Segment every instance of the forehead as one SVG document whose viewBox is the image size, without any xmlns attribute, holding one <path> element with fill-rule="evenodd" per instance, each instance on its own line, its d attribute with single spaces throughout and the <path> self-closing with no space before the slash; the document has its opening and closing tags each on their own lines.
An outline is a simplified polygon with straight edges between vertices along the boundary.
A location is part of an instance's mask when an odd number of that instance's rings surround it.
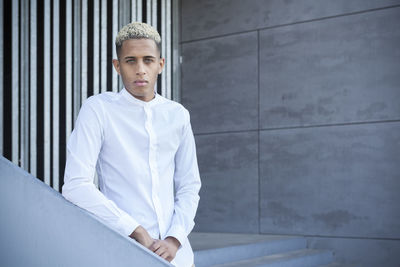
<svg viewBox="0 0 400 267">
<path fill-rule="evenodd" d="M 159 57 L 159 52 L 156 44 L 154 40 L 150 39 L 131 39 L 123 41 L 120 52 L 122 57 L 132 56 L 136 57 L 149 56 Z"/>
</svg>

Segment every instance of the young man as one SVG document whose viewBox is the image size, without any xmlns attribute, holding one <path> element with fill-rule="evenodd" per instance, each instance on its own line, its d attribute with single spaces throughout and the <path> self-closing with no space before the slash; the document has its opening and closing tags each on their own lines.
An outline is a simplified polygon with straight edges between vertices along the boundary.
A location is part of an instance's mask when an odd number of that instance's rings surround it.
<svg viewBox="0 0 400 267">
<path fill-rule="evenodd" d="M 193 253 L 187 238 L 194 225 L 194 219 L 199 199 L 198 193 L 201 185 L 197 163 L 195 145 L 188 112 L 183 106 L 160 96 L 154 90 L 158 75 L 162 72 L 165 59 L 160 56 L 160 37 L 156 29 L 146 24 L 134 22 L 123 27 L 116 38 L 116 47 L 118 58 L 113 60 L 114 67 L 122 79 L 125 88 L 119 93 L 109 92 L 90 97 L 82 107 L 67 146 L 68 153 L 64 179 L 63 194 L 68 200 L 98 216 L 121 233 L 131 237 L 161 257 L 180 267 L 189 267 L 193 265 Z M 99 178 L 100 192 L 93 183 L 96 170 Z"/>
</svg>

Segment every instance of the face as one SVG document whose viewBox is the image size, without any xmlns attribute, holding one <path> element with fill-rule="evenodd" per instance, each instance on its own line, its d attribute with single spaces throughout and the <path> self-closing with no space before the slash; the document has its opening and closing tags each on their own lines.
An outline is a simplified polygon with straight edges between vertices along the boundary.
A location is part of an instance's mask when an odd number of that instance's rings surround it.
<svg viewBox="0 0 400 267">
<path fill-rule="evenodd" d="M 151 101 L 154 97 L 154 87 L 156 83 L 158 75 L 162 72 L 164 64 L 164 58 L 160 58 L 160 53 L 154 40 L 148 39 L 131 39 L 123 42 L 120 51 L 118 60 L 114 58 L 113 63 L 116 70 L 121 77 L 126 90 L 135 97 L 143 101 Z"/>
</svg>

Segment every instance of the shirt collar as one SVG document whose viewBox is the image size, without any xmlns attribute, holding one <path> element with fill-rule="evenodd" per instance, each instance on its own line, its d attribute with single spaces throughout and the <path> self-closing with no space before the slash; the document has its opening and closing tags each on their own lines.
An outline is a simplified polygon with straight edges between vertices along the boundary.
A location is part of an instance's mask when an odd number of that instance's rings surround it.
<svg viewBox="0 0 400 267">
<path fill-rule="evenodd" d="M 130 102 L 130 103 L 144 107 L 151 107 L 161 102 L 162 100 L 160 95 L 155 92 L 155 97 L 151 100 L 147 102 L 142 100 L 138 99 L 132 95 L 124 88 L 119 92 L 121 93 L 124 98 Z"/>
</svg>

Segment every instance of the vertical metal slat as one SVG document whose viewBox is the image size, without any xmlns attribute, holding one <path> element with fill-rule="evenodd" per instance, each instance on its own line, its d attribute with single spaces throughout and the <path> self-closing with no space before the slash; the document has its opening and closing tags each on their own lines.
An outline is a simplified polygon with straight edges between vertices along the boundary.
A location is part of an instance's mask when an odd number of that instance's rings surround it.
<svg viewBox="0 0 400 267">
<path fill-rule="evenodd" d="M 130 11 L 129 4 L 129 0 L 119 0 L 118 14 L 119 14 L 118 24 L 118 28 L 117 31 L 127 24 L 129 23 L 130 17 L 129 15 Z M 121 76 L 118 76 L 118 90 L 122 89 L 124 87 L 123 84 Z M 115 50 L 115 45 L 113 45 L 113 50 Z"/>
<path fill-rule="evenodd" d="M 53 175 L 53 188 L 58 191 L 59 189 L 59 99 L 60 101 L 59 94 L 59 27 L 60 23 L 59 18 L 59 0 L 53 0 L 53 54 L 52 58 L 53 62 L 53 109 L 52 117 L 53 125 L 53 141 L 52 145 L 53 149 L 52 157 L 53 161 L 52 171 Z"/>
<path fill-rule="evenodd" d="M 115 42 L 116 36 L 118 32 L 118 10 L 119 2 L 118 0 L 114 0 L 113 2 L 112 19 L 112 41 L 111 39 L 112 45 L 111 43 L 112 51 L 112 58 L 115 59 L 117 58 L 115 47 Z M 114 70 L 113 69 L 112 76 L 112 90 L 113 92 L 117 92 L 119 87 L 118 86 L 118 75 L 116 71 Z"/>
<path fill-rule="evenodd" d="M 20 115 L 19 119 L 20 139 L 19 138 L 20 146 L 20 155 L 19 159 L 21 168 L 26 168 L 25 159 L 25 146 L 24 142 L 26 133 L 25 124 L 25 85 L 25 72 L 24 74 L 25 66 L 25 43 L 26 45 L 25 36 L 25 23 L 26 15 L 24 14 L 25 8 L 25 2 L 20 0 L 20 7 L 19 24 L 20 22 L 19 36 L 20 44 L 19 48 L 20 50 L 19 67 L 20 77 L 19 75 L 20 88 L 19 111 Z"/>
<path fill-rule="evenodd" d="M 147 24 L 151 24 L 152 20 L 151 18 L 152 14 L 151 10 L 152 6 L 152 0 L 146 0 L 146 22 Z"/>
<path fill-rule="evenodd" d="M 100 18 L 100 0 L 94 0 L 93 3 L 93 95 L 99 94 L 100 90 Z M 95 172 L 94 182 L 97 187 L 99 186 L 97 172 Z"/>
<path fill-rule="evenodd" d="M 20 88 L 21 92 L 20 97 L 20 126 L 21 136 L 20 140 L 21 142 L 20 151 L 21 167 L 28 170 L 29 166 L 29 86 L 29 59 L 28 61 L 29 53 L 29 18 L 28 11 L 29 5 L 28 0 L 23 0 L 21 6 L 20 27 L 21 25 L 20 33 L 21 47 L 20 70 L 20 80 L 21 84 Z"/>
<path fill-rule="evenodd" d="M 88 73 L 88 5 L 87 1 L 82 1 L 81 14 L 82 14 L 81 21 L 81 57 L 80 55 L 81 63 L 81 72 L 80 76 L 81 80 L 81 104 L 87 99 L 87 95 Z"/>
<path fill-rule="evenodd" d="M 170 73 L 171 77 L 171 91 L 173 100 L 179 102 L 181 101 L 180 95 L 180 70 L 179 72 L 180 64 L 180 58 L 179 39 L 178 35 L 180 22 L 179 21 L 179 0 L 173 0 L 172 5 L 172 14 L 171 19 L 173 36 L 172 41 L 172 46 L 173 54 L 171 59 L 173 66 Z"/>
<path fill-rule="evenodd" d="M 51 81 L 50 72 L 50 48 L 50 22 L 50 0 L 45 0 L 44 5 L 44 118 L 43 116 L 44 122 L 44 182 L 50 186 L 50 163 L 51 159 L 50 150 L 50 112 L 51 114 L 50 105 L 50 79 Z"/>
<path fill-rule="evenodd" d="M 3 86 L 3 64 L 4 60 L 3 55 L 4 48 L 3 41 L 3 28 L 4 8 L 4 4 L 3 0 L 1 0 L 0 3 L 0 18 L 1 16 L 0 23 L 0 102 L 3 106 L 3 91 L 4 93 Z M 0 108 L 0 155 L 3 156 L 3 128 L 4 130 L 3 121 L 3 108 Z"/>
<path fill-rule="evenodd" d="M 129 0 L 120 0 L 119 5 L 119 29 L 121 28 L 128 23 L 129 23 L 130 17 L 129 15 L 130 11 L 129 4 Z"/>
<path fill-rule="evenodd" d="M 30 173 L 35 176 L 37 175 L 37 27 L 37 4 L 36 0 L 31 0 L 30 17 L 30 55 L 30 119 Z"/>
<path fill-rule="evenodd" d="M 73 80 L 73 97 L 74 95 L 73 104 L 73 123 L 76 121 L 79 111 L 81 104 L 81 81 L 80 77 L 81 73 L 81 19 L 81 0 L 76 0 L 78 1 L 74 1 L 74 52 L 73 59 L 74 57 L 73 72 L 74 76 Z"/>
<path fill-rule="evenodd" d="M 156 28 L 157 28 L 157 0 L 152 0 L 152 4 L 150 5 L 152 5 L 151 12 L 152 13 L 151 18 L 151 25 Z"/>
<path fill-rule="evenodd" d="M 12 57 L 12 162 L 19 165 L 19 20 L 19 1 L 12 1 L 12 42 L 13 46 Z"/>
<path fill-rule="evenodd" d="M 156 18 L 153 17 L 156 16 L 156 4 L 157 6 L 156 0 L 147 0 L 146 3 L 146 23 L 153 26 L 153 27 L 157 28 L 157 24 L 155 23 L 154 25 L 154 21 L 156 21 Z M 156 82 L 154 90 L 157 91 L 157 84 Z"/>
<path fill-rule="evenodd" d="M 131 13 L 130 22 L 132 22 L 136 21 L 137 17 L 137 6 L 136 1 L 138 0 L 131 0 Z"/>
<path fill-rule="evenodd" d="M 66 140 L 67 142 L 72 130 L 72 88 L 73 84 L 72 77 L 72 46 L 73 42 L 72 37 L 72 24 L 73 20 L 72 13 L 72 1 L 66 1 L 66 101 L 66 108 L 65 112 L 66 116 L 66 123 L 65 127 L 66 133 Z"/>
<path fill-rule="evenodd" d="M 107 58 L 107 0 L 101 0 L 101 72 L 101 92 L 106 92 L 107 90 L 107 69 L 108 65 Z"/>
<path fill-rule="evenodd" d="M 162 76 L 162 83 L 161 90 L 164 97 L 171 99 L 171 58 L 171 22 L 170 24 L 171 16 L 171 6 L 170 1 L 166 0 L 162 0 L 162 6 L 161 15 L 162 27 L 161 31 L 162 39 L 162 54 L 165 59 L 165 63 L 164 70 Z"/>
<path fill-rule="evenodd" d="M 164 24 L 166 24 L 166 36 L 165 40 L 166 44 L 166 59 L 167 57 L 166 64 L 166 73 L 165 71 L 166 79 L 166 93 L 165 97 L 166 97 L 171 100 L 171 86 L 172 88 L 171 79 L 171 73 L 172 75 L 171 68 L 171 59 L 172 61 L 171 52 L 171 43 L 172 45 L 171 38 L 171 2 L 167 0 L 166 7 L 166 20 L 163 21 Z"/>
<path fill-rule="evenodd" d="M 93 22 L 93 72 L 93 94 L 95 95 L 99 93 L 100 83 L 99 84 L 100 74 L 99 76 L 100 72 L 99 66 L 100 62 L 99 58 L 100 56 L 100 48 L 99 50 L 100 44 L 100 20 L 99 22 L 100 14 L 100 5 L 99 0 L 94 0 L 93 5 L 94 3 L 93 17 L 94 21 Z"/>
<path fill-rule="evenodd" d="M 161 39 L 162 37 L 161 44 L 161 51 L 162 57 L 166 59 L 167 61 L 169 60 L 166 56 L 166 27 L 165 23 L 166 19 L 166 4 L 165 0 L 161 0 L 161 23 Z M 164 69 L 161 75 L 161 93 L 164 97 L 166 94 L 167 87 L 166 84 L 166 79 L 167 73 L 166 66 L 164 66 Z"/>
<path fill-rule="evenodd" d="M 136 0 L 136 1 L 137 10 L 135 11 L 137 12 L 136 15 L 136 21 L 141 22 L 143 21 L 142 10 L 142 0 Z M 135 0 L 132 0 L 134 1 L 135 1 Z"/>
</svg>

